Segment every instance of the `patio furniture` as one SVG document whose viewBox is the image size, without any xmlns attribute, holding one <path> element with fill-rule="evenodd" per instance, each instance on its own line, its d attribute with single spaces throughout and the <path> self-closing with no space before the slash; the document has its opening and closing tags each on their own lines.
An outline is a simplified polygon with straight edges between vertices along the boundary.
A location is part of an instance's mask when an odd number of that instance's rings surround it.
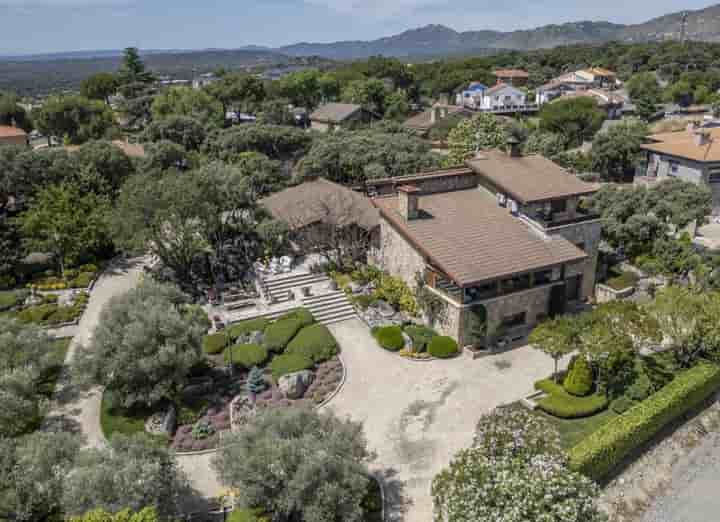
<svg viewBox="0 0 720 522">
<path fill-rule="evenodd" d="M 309 286 L 303 286 L 305 287 L 301 287 L 301 289 L 303 297 L 307 297 L 311 296 L 311 287 Z"/>
</svg>

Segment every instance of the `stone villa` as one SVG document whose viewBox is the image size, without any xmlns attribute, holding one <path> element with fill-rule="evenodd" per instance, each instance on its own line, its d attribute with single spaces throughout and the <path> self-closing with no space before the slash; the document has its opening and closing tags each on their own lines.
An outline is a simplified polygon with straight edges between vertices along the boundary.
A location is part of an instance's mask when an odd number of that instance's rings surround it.
<svg viewBox="0 0 720 522">
<path fill-rule="evenodd" d="M 539 321 L 577 306 L 593 296 L 601 225 L 598 216 L 586 213 L 580 204 L 582 199 L 596 192 L 597 186 L 580 181 L 549 160 L 537 155 L 521 156 L 513 146 L 510 153 L 498 151 L 483 152 L 461 167 L 373 181 L 368 190 L 380 212 L 379 250 L 373 254 L 375 262 L 413 286 L 421 279 L 429 289 L 445 302 L 445 313 L 431 321 L 436 329 L 459 340 L 461 345 L 478 343 L 472 325 L 480 307 L 487 320 L 487 342 L 502 337 L 512 339 L 522 337 Z"/>
</svg>

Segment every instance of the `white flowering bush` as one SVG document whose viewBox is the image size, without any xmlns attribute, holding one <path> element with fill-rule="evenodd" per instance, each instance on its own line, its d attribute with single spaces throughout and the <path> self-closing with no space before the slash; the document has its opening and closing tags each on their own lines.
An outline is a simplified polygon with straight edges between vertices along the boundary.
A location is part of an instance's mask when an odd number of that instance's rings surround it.
<svg viewBox="0 0 720 522">
<path fill-rule="evenodd" d="M 448 468 L 434 478 L 432 492 L 435 508 L 434 522 L 476 522 L 481 521 L 504 522 L 600 522 L 606 520 L 606 516 L 597 510 L 594 500 L 598 493 L 598 487 L 584 476 L 567 470 L 562 459 L 554 455 L 537 455 L 527 459 L 505 455 L 498 457 L 488 455 L 484 448 L 473 448 L 459 452 Z"/>
<path fill-rule="evenodd" d="M 558 431 L 549 423 L 520 405 L 513 405 L 508 407 L 498 408 L 481 417 L 477 425 L 473 447 L 483 450 L 489 457 L 514 456 L 528 458 L 541 454 L 555 455 L 559 457 L 563 454 Z"/>
</svg>

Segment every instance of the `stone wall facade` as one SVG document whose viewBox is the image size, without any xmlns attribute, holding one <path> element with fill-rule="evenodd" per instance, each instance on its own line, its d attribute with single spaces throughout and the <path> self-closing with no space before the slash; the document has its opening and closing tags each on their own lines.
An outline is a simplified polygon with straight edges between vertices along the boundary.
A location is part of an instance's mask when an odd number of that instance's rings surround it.
<svg viewBox="0 0 720 522">
<path fill-rule="evenodd" d="M 424 274 L 426 262 L 423 256 L 391 225 L 385 219 L 380 218 L 380 242 L 378 251 L 374 254 L 375 262 L 392 275 L 401 278 L 413 289 L 417 285 L 416 274 Z"/>
<path fill-rule="evenodd" d="M 583 262 L 573 265 L 566 266 L 566 278 L 579 274 L 583 274 L 583 283 L 581 291 L 581 299 L 586 300 L 592 298 L 594 295 L 598 258 L 599 247 L 601 239 L 601 222 L 598 220 L 584 222 L 553 228 L 547 230 L 548 235 L 562 237 L 579 247 L 588 254 L 589 258 Z"/>
</svg>

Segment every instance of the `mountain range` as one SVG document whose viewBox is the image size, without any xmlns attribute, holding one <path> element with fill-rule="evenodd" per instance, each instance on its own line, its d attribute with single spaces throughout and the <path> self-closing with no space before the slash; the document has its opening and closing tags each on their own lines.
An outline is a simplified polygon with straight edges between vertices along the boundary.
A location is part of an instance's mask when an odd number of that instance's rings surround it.
<svg viewBox="0 0 720 522">
<path fill-rule="evenodd" d="M 531 29 L 508 31 L 483 30 L 458 32 L 446 26 L 434 24 L 406 31 L 396 35 L 368 41 L 343 41 L 328 43 L 316 43 L 304 42 L 277 48 L 250 45 L 233 50 L 263 54 L 268 58 L 272 55 L 283 55 L 287 57 L 314 56 L 337 60 L 360 59 L 375 55 L 407 57 L 440 56 L 491 52 L 495 50 L 528 50 L 575 44 L 597 44 L 610 41 L 631 42 L 643 42 L 681 39 L 683 15 L 687 14 L 686 37 L 691 40 L 711 42 L 720 42 L 720 3 L 700 10 L 671 13 L 639 24 L 626 25 L 602 21 L 584 21 L 547 25 Z M 99 58 L 117 58 L 123 52 L 118 50 L 84 51 L 26 56 L 0 56 L 0 61 L 20 60 L 25 61 L 71 60 Z M 196 51 L 182 50 L 143 50 L 143 54 L 152 55 L 222 51 L 216 48 Z"/>
<path fill-rule="evenodd" d="M 674 13 L 655 18 L 641 24 L 625 25 L 602 21 L 585 21 L 543 26 L 531 29 L 505 32 L 488 30 L 459 32 L 442 25 L 430 25 L 391 36 L 370 41 L 345 41 L 329 43 L 300 43 L 279 48 L 274 50 L 283 54 L 294 56 L 315 55 L 332 59 L 357 59 L 380 54 L 388 56 L 420 56 L 460 54 L 491 50 L 528 50 L 575 44 L 596 44 L 610 41 L 641 42 L 681 39 L 682 19 L 687 12 L 686 37 L 691 40 L 713 42 L 720 42 L 720 4 L 698 10 Z"/>
</svg>

